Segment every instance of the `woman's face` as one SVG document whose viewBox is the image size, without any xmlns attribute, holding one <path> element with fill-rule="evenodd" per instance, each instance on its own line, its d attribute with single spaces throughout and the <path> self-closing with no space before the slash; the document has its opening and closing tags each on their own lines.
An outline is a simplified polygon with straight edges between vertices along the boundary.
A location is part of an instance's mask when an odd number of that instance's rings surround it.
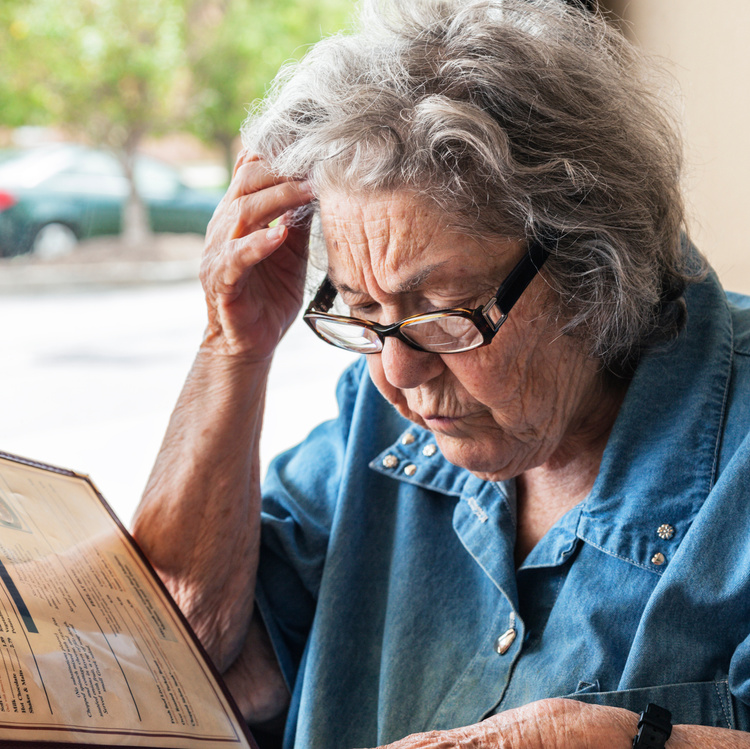
<svg viewBox="0 0 750 749">
<path fill-rule="evenodd" d="M 371 377 L 384 397 L 404 416 L 432 432 L 444 457 L 481 477 L 494 480 L 508 479 L 576 448 L 595 422 L 602 393 L 597 363 L 582 354 L 574 339 L 561 335 L 547 315 L 551 293 L 541 276 L 535 277 L 490 345 L 460 354 L 441 355 L 416 351 L 393 337 L 387 338 L 382 353 L 367 356 Z M 450 307 L 474 308 L 487 302 L 524 252 L 523 242 L 513 239 L 475 240 L 450 229 L 445 216 L 408 192 L 381 193 L 371 197 L 325 194 L 320 197 L 322 224 L 328 252 L 329 275 L 352 316 L 387 324 L 414 314 Z"/>
</svg>

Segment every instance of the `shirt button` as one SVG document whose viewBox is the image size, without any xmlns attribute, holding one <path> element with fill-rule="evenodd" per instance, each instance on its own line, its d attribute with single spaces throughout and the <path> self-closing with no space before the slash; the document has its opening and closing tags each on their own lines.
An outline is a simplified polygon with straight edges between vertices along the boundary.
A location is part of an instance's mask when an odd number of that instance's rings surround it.
<svg viewBox="0 0 750 749">
<path fill-rule="evenodd" d="M 651 562 L 656 565 L 660 566 L 664 564 L 666 560 L 665 556 L 661 552 L 658 552 L 651 558 Z"/>
<path fill-rule="evenodd" d="M 424 447 L 422 451 L 423 455 L 427 457 L 431 457 L 436 454 L 437 450 L 437 446 L 434 444 L 429 444 Z"/>
<path fill-rule="evenodd" d="M 408 476 L 412 476 L 416 473 L 417 469 L 416 465 L 412 464 L 408 464 L 404 469 L 404 473 Z"/>
<path fill-rule="evenodd" d="M 658 527 L 657 531 L 657 535 L 664 540 L 668 540 L 672 538 L 675 534 L 675 530 L 673 526 L 669 524 L 665 523 Z"/>
<path fill-rule="evenodd" d="M 397 466 L 399 462 L 398 458 L 394 454 L 389 454 L 384 457 L 382 461 L 382 465 L 387 468 L 393 468 Z"/>
<path fill-rule="evenodd" d="M 410 432 L 406 432 L 401 439 L 401 443 L 404 445 L 409 445 L 415 442 L 415 436 Z"/>
<path fill-rule="evenodd" d="M 517 633 L 515 628 L 511 628 L 497 638 L 494 648 L 498 655 L 504 655 L 510 648 L 516 638 Z"/>
</svg>

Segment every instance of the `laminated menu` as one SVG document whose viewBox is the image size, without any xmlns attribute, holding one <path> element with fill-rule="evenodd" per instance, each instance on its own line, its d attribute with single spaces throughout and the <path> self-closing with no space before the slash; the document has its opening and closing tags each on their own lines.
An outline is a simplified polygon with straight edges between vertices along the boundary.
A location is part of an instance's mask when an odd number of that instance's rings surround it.
<svg viewBox="0 0 750 749">
<path fill-rule="evenodd" d="M 0 746 L 26 747 L 75 746 L 170 747 L 185 749 L 223 749 L 256 747 L 244 721 L 194 634 L 139 548 L 86 476 L 0 453 Z"/>
</svg>

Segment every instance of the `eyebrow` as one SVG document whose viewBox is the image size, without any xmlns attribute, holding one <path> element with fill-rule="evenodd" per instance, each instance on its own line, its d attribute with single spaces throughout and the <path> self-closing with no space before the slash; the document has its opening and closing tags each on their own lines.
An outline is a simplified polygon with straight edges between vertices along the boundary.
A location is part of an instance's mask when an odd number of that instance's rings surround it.
<svg viewBox="0 0 750 749">
<path fill-rule="evenodd" d="M 417 272 L 397 285 L 394 290 L 394 293 L 399 294 L 407 293 L 416 290 L 426 282 L 433 273 L 449 261 L 443 261 L 441 262 L 429 265 L 421 269 Z M 328 278 L 331 283 L 336 289 L 338 293 L 343 293 L 358 294 L 363 292 L 337 280 L 329 273 Z"/>
</svg>

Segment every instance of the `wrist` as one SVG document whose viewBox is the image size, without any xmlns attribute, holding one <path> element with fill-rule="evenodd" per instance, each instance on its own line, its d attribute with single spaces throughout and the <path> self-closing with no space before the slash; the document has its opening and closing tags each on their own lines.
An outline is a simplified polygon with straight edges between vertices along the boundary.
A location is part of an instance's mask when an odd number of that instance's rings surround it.
<svg viewBox="0 0 750 749">
<path fill-rule="evenodd" d="M 249 345 L 240 345 L 220 334 L 214 334 L 206 331 L 199 347 L 197 358 L 214 367 L 243 370 L 256 370 L 260 373 L 269 372 L 275 351 L 275 347 L 269 351 Z"/>
<path fill-rule="evenodd" d="M 666 743 L 672 733 L 671 712 L 653 703 L 649 703 L 644 711 L 640 714 L 636 733 L 632 745 L 633 749 L 665 749 Z"/>
</svg>

